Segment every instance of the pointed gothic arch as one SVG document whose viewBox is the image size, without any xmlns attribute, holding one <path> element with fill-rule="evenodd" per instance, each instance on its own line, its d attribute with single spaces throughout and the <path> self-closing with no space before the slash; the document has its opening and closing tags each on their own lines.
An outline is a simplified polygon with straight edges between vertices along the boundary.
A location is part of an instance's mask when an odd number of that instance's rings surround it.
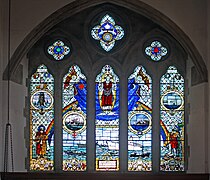
<svg viewBox="0 0 210 180">
<path fill-rule="evenodd" d="M 65 19 L 69 17 L 90 7 L 106 3 L 110 3 L 111 4 L 116 5 L 127 8 L 135 12 L 144 16 L 158 24 L 170 33 L 180 44 L 193 61 L 195 67 L 192 69 L 194 75 L 192 85 L 197 84 L 208 81 L 208 74 L 206 66 L 204 61 L 201 55 L 195 46 L 190 39 L 183 30 L 178 27 L 175 23 L 166 16 L 157 10 L 150 6 L 144 3 L 137 0 L 130 1 L 116 0 L 94 0 L 90 1 L 84 0 L 79 0 L 71 3 L 58 10 L 52 14 L 43 21 L 32 30 L 24 39 L 16 49 L 11 58 L 9 63 L 10 67 L 7 66 L 4 72 L 3 78 L 4 80 L 8 79 L 8 73 L 9 75 L 9 79 L 12 80 L 24 55 L 26 55 L 33 45 L 49 30 L 54 26 Z M 9 68 L 9 73 L 7 72 Z"/>
<path fill-rule="evenodd" d="M 142 61 L 146 68 L 153 73 L 155 89 L 159 88 L 159 83 L 158 78 L 165 67 L 172 63 L 179 64 L 180 69 L 184 72 L 186 71 L 186 64 L 187 54 L 185 49 L 181 46 L 180 42 L 173 37 L 168 31 L 142 13 L 136 13 L 135 9 L 131 10 L 127 7 L 117 4 L 118 1 L 111 2 L 107 1 L 100 1 L 100 3 L 89 6 L 72 14 L 64 8 L 60 15 L 48 17 L 55 18 L 55 22 L 51 21 L 54 25 L 43 24 L 45 28 L 52 28 L 39 31 L 43 34 L 37 34 L 37 39 L 27 53 L 29 60 L 28 71 L 30 74 L 30 68 L 36 64 L 44 61 L 55 74 L 55 82 L 58 82 L 55 86 L 55 94 L 60 94 L 61 90 L 60 85 L 60 76 L 70 63 L 79 63 L 79 57 L 83 54 L 80 62 L 84 62 L 84 66 L 80 66 L 86 71 L 88 66 L 91 69 L 87 73 L 89 92 L 94 92 L 96 88 L 94 90 L 93 81 L 94 67 L 97 67 L 101 63 L 108 64 L 108 60 L 109 62 L 120 66 L 115 69 L 119 72 L 119 88 L 122 93 L 115 96 L 123 100 L 116 104 L 121 104 L 120 108 L 116 107 L 118 109 L 116 114 L 120 114 L 119 118 L 120 128 L 110 137 L 118 138 L 115 146 L 114 149 L 120 149 L 119 156 L 115 168 L 117 171 L 119 168 L 118 164 L 120 164 L 120 170 L 125 171 L 127 166 L 126 161 L 128 142 L 125 141 L 127 137 L 123 138 L 125 130 L 127 127 L 127 122 L 121 120 L 127 118 L 127 100 L 125 97 L 127 77 L 127 68 L 131 65 L 137 65 L 137 61 Z M 90 28 L 95 27 L 96 19 L 100 19 L 108 12 L 110 11 L 110 15 L 125 29 L 125 37 L 118 45 L 116 41 L 115 49 L 109 53 L 102 51 L 100 45 L 90 40 Z M 46 50 L 54 44 L 53 39 L 56 43 L 58 39 L 64 41 L 64 44 L 72 49 L 72 54 L 68 56 L 54 66 L 56 58 L 47 56 Z M 163 58 L 159 63 L 155 63 L 148 55 L 145 55 L 145 48 L 150 47 L 153 41 L 157 41 L 160 40 L 161 44 L 172 52 L 167 57 L 167 61 Z M 87 150 L 87 161 L 90 172 L 94 171 L 94 162 L 95 152 L 94 148 L 95 142 L 92 135 L 92 139 L 88 137 Z M 154 136 L 159 132 L 154 130 L 152 139 L 154 139 L 152 148 L 153 156 L 152 163 L 154 172 L 159 172 L 159 151 L 155 150 L 155 144 L 158 148 L 159 139 Z M 97 109 L 94 105 L 98 99 L 90 98 L 96 95 L 89 93 L 88 104 L 88 111 L 87 128 L 93 130 L 94 124 L 89 121 L 94 118 L 93 111 Z M 62 150 L 55 148 L 55 171 L 61 170 L 61 154 Z M 58 130 L 55 137 L 55 141 L 58 147 L 62 147 L 60 140 L 61 134 L 59 130 L 62 125 L 59 120 L 55 121 L 55 129 Z M 55 100 L 56 104 L 55 119 L 61 119 L 61 113 L 60 109 L 61 105 L 59 95 Z M 159 105 L 157 93 L 153 96 L 156 100 L 154 106 L 158 109 Z M 150 117 L 145 111 L 139 115 L 145 117 Z M 91 63 L 88 62 L 84 52 L 88 53 Z M 154 114 L 155 120 L 159 117 L 157 109 Z M 62 34 L 58 31 L 54 33 L 57 28 L 62 30 Z M 159 121 L 155 121 L 154 127 L 158 126 Z M 113 106 L 113 104 L 104 104 L 104 106 Z M 108 143 L 99 143 L 99 145 L 108 145 Z M 97 168 L 97 164 L 95 162 L 96 170 L 104 167 Z M 115 156 L 115 152 L 110 152 L 113 156 Z M 107 88 L 108 92 L 113 86 Z M 139 72 L 140 75 L 144 76 L 140 70 Z M 114 121 L 118 123 L 118 117 Z M 139 26 L 132 26 L 133 23 Z M 107 111 L 103 106 L 102 110 Z M 171 37 L 166 38 L 166 34 Z M 141 95 L 137 89 L 137 94 Z M 69 33 L 73 36 L 68 37 Z M 138 30 L 144 27 L 142 31 Z M 72 88 L 72 94 L 75 94 Z M 136 156 L 135 153 L 130 156 Z M 156 31 L 154 27 L 158 27 Z M 78 46 L 77 40 L 80 42 Z M 178 53 L 177 49 L 181 49 Z M 106 86 L 103 82 L 102 86 Z M 87 133 L 87 137 L 91 135 Z M 120 138 L 116 137 L 120 134 Z M 113 146 L 109 148 L 113 150 Z M 152 147 L 147 144 L 147 147 Z"/>
</svg>

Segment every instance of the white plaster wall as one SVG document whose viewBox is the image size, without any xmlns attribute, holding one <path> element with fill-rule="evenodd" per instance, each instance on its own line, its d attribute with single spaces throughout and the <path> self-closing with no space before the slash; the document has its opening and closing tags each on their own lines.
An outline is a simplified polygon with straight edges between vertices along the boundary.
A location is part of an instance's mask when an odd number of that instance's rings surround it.
<svg viewBox="0 0 210 180">
<path fill-rule="evenodd" d="M 25 77 L 24 80 L 23 85 L 21 85 L 11 82 L 10 85 L 11 90 L 10 97 L 10 119 L 13 129 L 13 139 L 14 153 L 15 171 L 25 171 L 25 158 L 27 155 L 27 151 L 25 145 L 24 133 L 24 129 L 26 125 L 26 121 L 24 116 L 25 98 L 26 94 L 27 96 L 27 90 L 25 86 Z M 24 75 L 26 75 L 27 67 L 27 63 L 25 63 L 24 70 Z M 24 59 L 23 62 L 25 62 Z"/>
<path fill-rule="evenodd" d="M 188 139 L 188 143 L 190 150 L 190 155 L 188 159 L 188 173 L 205 173 L 209 170 L 206 169 L 206 152 L 207 148 L 205 142 L 206 138 L 205 138 L 207 134 L 205 126 L 206 124 L 206 110 L 207 110 L 205 105 L 206 95 L 206 89 L 208 86 L 207 82 L 199 85 L 190 88 L 189 92 L 190 112 L 189 119 L 189 123 L 187 126 Z"/>
<path fill-rule="evenodd" d="M 152 6 L 166 15 L 176 23 L 190 38 L 194 43 L 208 65 L 208 69 L 210 69 L 210 64 L 206 61 L 210 59 L 210 45 L 209 40 L 207 48 L 207 34 L 210 30 L 210 25 L 208 20 L 207 22 L 207 11 L 210 18 L 210 5 L 209 0 L 148 0 L 141 0 L 144 2 Z M 11 39 L 11 52 L 13 52 L 22 41 L 27 34 L 43 20 L 58 9 L 71 2 L 71 0 L 12 0 Z M 191 152 L 189 160 L 189 172 L 205 172 L 205 166 L 206 168 L 205 160 L 207 148 L 206 147 L 205 137 L 206 133 L 205 128 L 206 123 L 205 119 L 207 115 L 206 110 L 205 94 L 208 94 L 208 84 L 203 83 L 190 89 L 191 104 L 190 122 L 188 126 L 189 138 L 189 144 L 191 148 Z M 11 111 L 10 113 L 11 121 L 13 126 L 15 161 L 15 171 L 25 171 L 25 160 L 26 154 L 24 134 L 25 119 L 23 115 L 23 108 L 25 104 L 26 89 L 24 85 L 22 86 L 14 83 L 10 83 L 12 89 L 10 97 L 11 101 L 10 106 Z M 5 125 L 7 114 L 7 83 L 2 81 L 2 74 L 7 62 L 6 55 L 7 45 L 7 13 L 6 8 L 7 0 L 0 0 L 0 9 L 1 13 L 0 32 L 1 41 L 0 39 L 0 93 L 0 128 L 0 144 L 3 143 Z M 3 145 L 0 148 L 0 171 L 3 171 Z M 24 75 L 27 76 L 27 64 L 25 59 L 22 63 L 24 66 Z M 207 1 L 208 3 L 208 12 L 207 9 Z M 207 29 L 207 24 L 208 26 L 208 32 Z"/>
<path fill-rule="evenodd" d="M 140 0 L 143 2 L 150 5 L 164 14 L 179 26 L 189 37 L 201 54 L 205 61 L 207 61 L 207 48 L 206 44 L 207 34 L 207 2 L 209 2 L 209 0 Z"/>
<path fill-rule="evenodd" d="M 3 169 L 3 164 L 4 146 L 4 139 L 5 123 L 7 120 L 7 107 L 7 98 L 6 100 L 7 94 L 7 82 L 2 81 L 2 75 L 7 63 L 7 45 L 8 47 L 7 40 L 7 20 L 5 14 L 7 14 L 7 7 L 3 1 L 4 0 L 0 0 L 0 5 L 1 3 L 0 10 L 0 145 L 1 143 L 0 150 L 0 171 L 4 170 Z M 4 7 L 5 5 L 5 9 Z"/>
<path fill-rule="evenodd" d="M 2 79 L 3 65 L 3 53 L 2 46 L 3 44 L 1 40 L 0 42 L 0 107 L 2 107 L 2 91 L 3 87 L 2 89 L 3 85 L 1 79 Z M 3 17 L 3 12 L 2 12 L 3 10 L 1 5 L 0 8 L 0 39 L 2 39 L 2 35 L 3 33 L 2 34 L 3 29 L 2 22 L 3 20 L 2 15 Z M 2 125 L 3 127 L 2 116 L 2 111 L 0 111 L 0 144 L 3 140 L 3 135 L 2 137 L 3 133 L 2 132 L 3 130 Z M 0 172 L 1 170 L 3 158 L 3 150 L 4 149 L 0 148 Z M 0 0 L 0 4 L 1 2 L 1 0 Z"/>
<path fill-rule="evenodd" d="M 11 37 L 13 41 L 11 48 L 12 53 L 22 41 L 33 29 L 35 27 L 40 23 L 46 18 L 54 12 L 59 9 L 71 2 L 74 0 L 22 0 L 11 0 L 12 2 L 12 8 L 11 31 L 12 29 Z"/>
</svg>

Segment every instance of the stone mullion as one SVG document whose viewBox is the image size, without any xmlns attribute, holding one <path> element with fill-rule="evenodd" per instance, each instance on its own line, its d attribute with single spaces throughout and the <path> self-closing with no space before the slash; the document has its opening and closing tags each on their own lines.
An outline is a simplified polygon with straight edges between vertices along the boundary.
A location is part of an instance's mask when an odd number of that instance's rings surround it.
<svg viewBox="0 0 210 180">
<path fill-rule="evenodd" d="M 62 91 L 61 84 L 62 86 L 62 81 L 59 75 L 57 75 L 55 79 L 55 83 L 54 105 L 55 109 L 54 118 L 54 140 L 55 138 L 54 151 L 55 171 L 58 172 L 62 172 L 62 152 L 63 151 L 62 146 L 62 109 Z"/>
<path fill-rule="evenodd" d="M 95 170 L 95 88 L 94 83 L 95 85 L 94 79 L 91 75 L 88 79 L 87 84 L 87 171 L 90 172 L 96 171 Z"/>
<path fill-rule="evenodd" d="M 156 79 L 155 77 L 152 82 L 153 82 L 152 95 L 153 95 L 152 100 L 153 104 L 152 102 L 152 169 L 154 173 L 158 173 L 159 172 L 160 160 L 160 90 L 159 77 L 158 79 L 156 75 Z"/>
</svg>

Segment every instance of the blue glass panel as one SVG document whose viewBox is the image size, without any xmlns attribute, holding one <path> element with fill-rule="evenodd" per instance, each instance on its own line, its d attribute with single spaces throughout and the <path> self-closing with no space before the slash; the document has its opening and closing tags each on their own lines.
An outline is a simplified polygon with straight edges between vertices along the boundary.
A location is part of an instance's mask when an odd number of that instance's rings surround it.
<svg viewBox="0 0 210 180">
<path fill-rule="evenodd" d="M 150 56 L 150 58 L 154 61 L 160 61 L 163 56 L 167 55 L 168 50 L 164 47 L 162 45 L 159 41 L 153 41 L 149 47 L 146 47 L 145 51 L 146 55 Z"/>
<path fill-rule="evenodd" d="M 63 59 L 65 56 L 66 55 L 70 53 L 70 49 L 69 47 L 64 45 L 64 43 L 60 40 L 58 40 L 54 42 L 53 45 L 49 46 L 47 50 L 49 52 L 47 53 L 53 56 L 55 60 L 59 60 L 58 61 Z"/>
<path fill-rule="evenodd" d="M 119 40 L 123 38 L 124 34 L 124 30 L 120 26 L 116 25 L 114 20 L 111 16 L 107 14 L 102 19 L 100 23 L 101 24 L 96 26 L 92 29 L 91 33 L 92 37 L 96 40 L 99 40 L 102 48 L 106 51 L 108 52 L 109 51 L 114 47 L 116 39 L 117 40 Z"/>
<path fill-rule="evenodd" d="M 152 169 L 152 139 L 152 81 L 150 77 L 146 72 L 143 66 L 137 66 L 132 74 L 128 77 L 128 171 L 151 171 Z"/>
<path fill-rule="evenodd" d="M 86 112 L 87 114 L 86 106 L 87 102 L 86 101 L 87 90 L 86 77 L 82 74 L 80 68 L 76 65 L 70 66 L 70 68 L 68 73 L 64 76 L 63 81 L 63 171 L 86 171 Z"/>
<path fill-rule="evenodd" d="M 113 70 L 111 66 L 105 65 L 102 69 L 101 73 L 97 75 L 95 82 L 96 84 L 96 97 L 95 101 L 96 105 L 96 122 L 95 120 L 96 128 L 96 171 L 115 171 L 119 170 L 119 79 Z"/>
</svg>

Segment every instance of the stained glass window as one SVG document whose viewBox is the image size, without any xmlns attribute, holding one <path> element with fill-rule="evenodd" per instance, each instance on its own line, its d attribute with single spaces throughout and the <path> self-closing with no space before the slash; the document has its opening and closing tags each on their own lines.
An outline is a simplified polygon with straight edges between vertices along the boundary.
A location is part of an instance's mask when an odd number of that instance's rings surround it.
<svg viewBox="0 0 210 180">
<path fill-rule="evenodd" d="M 146 55 L 150 56 L 151 59 L 155 61 L 157 61 L 161 60 L 162 57 L 166 55 L 167 55 L 167 49 L 164 47 L 162 45 L 159 41 L 153 41 L 149 47 L 146 47 L 145 51 Z"/>
<path fill-rule="evenodd" d="M 160 116 L 161 148 L 161 155 L 160 159 L 161 163 L 160 168 L 161 171 L 184 171 L 184 79 L 178 71 L 175 66 L 170 66 L 167 71 L 162 77 L 160 81 L 160 93 L 161 101 Z"/>
<path fill-rule="evenodd" d="M 128 171 L 152 171 L 152 82 L 151 78 L 147 73 L 143 66 L 137 66 L 132 74 L 128 77 Z"/>
<path fill-rule="evenodd" d="M 54 97 L 53 99 L 54 93 L 54 79 L 52 75 L 48 71 L 47 67 L 44 65 L 40 65 L 35 73 L 31 76 L 30 85 L 30 170 L 34 170 L 47 171 L 54 169 L 54 161 L 53 163 L 54 155 Z"/>
<path fill-rule="evenodd" d="M 96 105 L 96 118 L 95 122 L 96 128 L 96 171 L 115 171 L 119 170 L 119 78 L 114 72 L 113 68 L 109 65 L 105 65 L 102 69 L 101 73 L 97 75 L 95 82 L 96 97 L 95 101 Z"/>
<path fill-rule="evenodd" d="M 59 60 L 58 61 L 63 59 L 65 55 L 69 54 L 70 53 L 70 49 L 69 47 L 64 45 L 64 43 L 60 40 L 58 40 L 54 42 L 53 45 L 52 45 L 48 47 L 48 53 L 53 56 L 55 60 Z"/>
<path fill-rule="evenodd" d="M 101 24 L 96 26 L 92 29 L 91 33 L 92 37 L 96 40 L 99 40 L 102 48 L 106 51 L 108 52 L 109 51 L 114 47 L 116 39 L 117 40 L 118 40 L 122 39 L 124 35 L 124 31 L 122 27 L 118 25 L 115 25 L 115 21 L 110 15 L 106 14 L 102 19 L 100 23 Z"/>
<path fill-rule="evenodd" d="M 87 89 L 86 78 L 77 65 L 70 66 L 70 68 L 68 73 L 64 76 L 63 81 L 63 120 L 63 170 L 68 171 L 86 171 L 86 112 L 87 114 L 86 105 L 86 101 Z"/>
</svg>

